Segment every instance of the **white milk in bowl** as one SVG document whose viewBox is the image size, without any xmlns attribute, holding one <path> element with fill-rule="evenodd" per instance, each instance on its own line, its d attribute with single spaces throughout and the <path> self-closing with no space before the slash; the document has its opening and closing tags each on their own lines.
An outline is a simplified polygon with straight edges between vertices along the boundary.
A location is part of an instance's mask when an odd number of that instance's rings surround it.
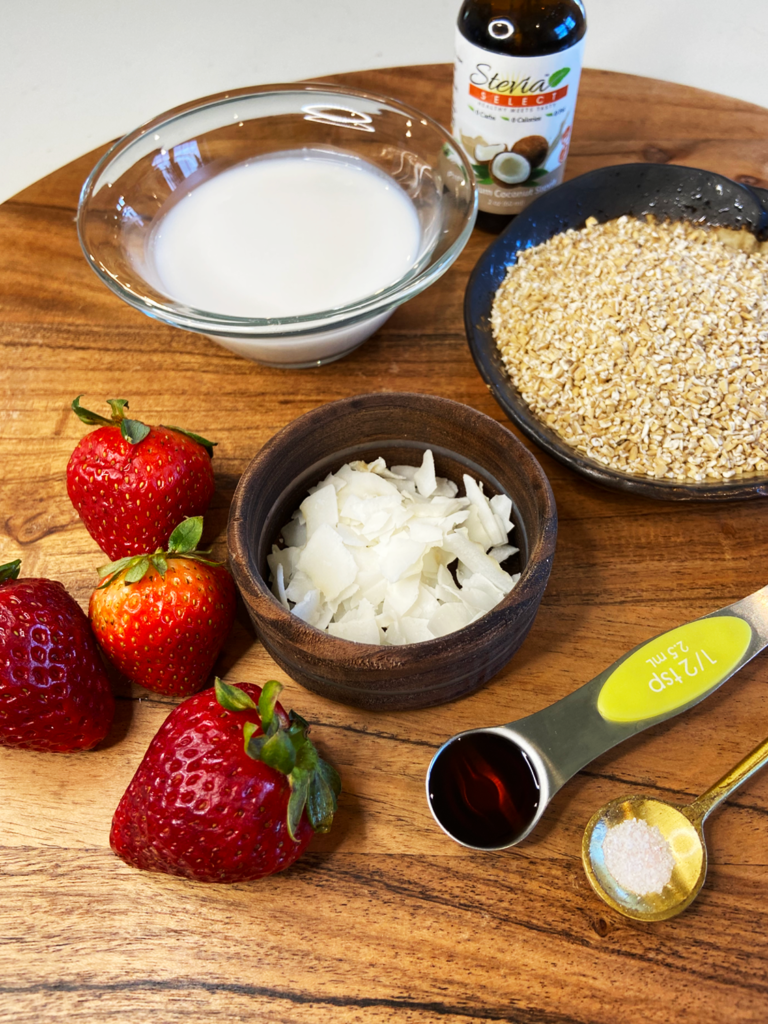
<svg viewBox="0 0 768 1024">
<path fill-rule="evenodd" d="M 398 282 L 418 260 L 421 234 L 417 211 L 407 194 L 393 179 L 362 159 L 312 150 L 300 150 L 256 158 L 229 169 L 191 189 L 160 218 L 150 237 L 148 254 L 161 288 L 173 299 L 196 309 L 232 317 L 275 318 L 301 316 L 342 307 L 365 299 Z M 309 351 L 308 361 L 322 356 Z"/>
</svg>

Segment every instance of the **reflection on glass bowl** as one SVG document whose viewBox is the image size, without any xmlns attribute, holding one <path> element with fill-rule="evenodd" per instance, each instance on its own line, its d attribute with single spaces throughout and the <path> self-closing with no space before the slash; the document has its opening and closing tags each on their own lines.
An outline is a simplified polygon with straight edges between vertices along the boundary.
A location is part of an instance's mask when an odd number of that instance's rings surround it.
<svg viewBox="0 0 768 1024">
<path fill-rule="evenodd" d="M 94 271 L 124 302 L 165 323 L 206 335 L 244 357 L 277 366 L 313 366 L 339 358 L 361 344 L 403 303 L 437 280 L 455 260 L 468 240 L 476 214 L 476 190 L 471 166 L 445 130 L 428 116 L 395 100 L 334 86 L 302 85 L 261 86 L 205 98 L 164 113 L 118 142 L 98 163 L 82 188 L 77 221 L 81 246 Z M 262 284 L 263 305 L 227 300 L 233 273 L 227 271 L 221 243 L 227 216 L 247 251 L 261 241 L 262 274 L 255 265 L 253 280 Z M 304 278 L 311 272 L 335 284 L 318 290 L 315 309 L 299 303 L 289 316 L 274 284 L 276 271 L 284 267 L 288 289 L 294 264 L 304 259 Z M 166 226 L 187 219 L 186 234 L 176 232 L 175 253 L 187 253 L 187 288 L 169 270 L 167 251 L 158 244 Z M 195 272 L 205 260 L 222 273 L 221 302 L 210 290 L 195 286 Z M 313 173 L 337 167 L 337 183 L 313 199 L 314 179 L 305 173 L 309 165 Z M 244 198 L 260 176 L 269 198 L 258 207 Z M 326 251 L 321 241 L 333 210 L 334 238 Z M 328 267 L 358 283 L 340 289 Z M 398 252 L 387 266 L 382 263 L 387 239 Z M 200 242 L 198 219 L 212 232 Z M 236 200 L 223 184 L 239 182 Z M 349 232 L 356 226 L 361 232 L 358 244 Z M 315 232 L 310 210 L 319 210 Z M 198 257 L 190 240 L 198 239 Z"/>
</svg>

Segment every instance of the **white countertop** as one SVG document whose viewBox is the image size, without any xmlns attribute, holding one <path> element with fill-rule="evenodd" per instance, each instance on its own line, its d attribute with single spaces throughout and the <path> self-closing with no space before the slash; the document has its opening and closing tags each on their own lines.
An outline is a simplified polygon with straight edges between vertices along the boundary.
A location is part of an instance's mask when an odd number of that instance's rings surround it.
<svg viewBox="0 0 768 1024">
<path fill-rule="evenodd" d="M 360 69 L 452 61 L 454 26 L 461 0 L 294 0 L 290 5 L 277 0 L 155 0 L 30 0 L 12 5 L 6 0 L 0 24 L 0 139 L 0 202 L 79 155 L 127 132 L 161 111 L 198 96 L 254 84 L 288 81 Z M 642 75 L 700 87 L 768 106 L 768 0 L 585 0 L 589 22 L 585 60 L 587 66 Z"/>
</svg>

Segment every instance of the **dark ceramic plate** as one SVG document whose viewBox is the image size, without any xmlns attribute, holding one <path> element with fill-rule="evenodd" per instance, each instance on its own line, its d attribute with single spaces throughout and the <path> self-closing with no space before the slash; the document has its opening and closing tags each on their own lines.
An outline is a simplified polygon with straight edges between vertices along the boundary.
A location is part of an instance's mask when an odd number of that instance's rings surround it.
<svg viewBox="0 0 768 1024">
<path fill-rule="evenodd" d="M 652 164 L 630 164 L 598 169 L 567 182 L 536 200 L 493 242 L 479 260 L 469 280 L 465 297 L 465 325 L 470 348 L 478 370 L 506 415 L 527 436 L 555 459 L 598 484 L 662 500 L 737 500 L 768 495 L 768 474 L 752 474 L 728 481 L 713 483 L 657 480 L 612 470 L 574 450 L 532 413 L 508 377 L 491 333 L 490 315 L 493 298 L 517 252 L 539 244 L 564 230 L 582 227 L 590 215 L 602 222 L 627 214 L 640 217 L 651 213 L 662 219 L 704 220 L 709 224 L 736 228 L 747 227 L 761 238 L 768 236 L 768 191 L 748 188 L 709 171 L 676 166 Z"/>
</svg>

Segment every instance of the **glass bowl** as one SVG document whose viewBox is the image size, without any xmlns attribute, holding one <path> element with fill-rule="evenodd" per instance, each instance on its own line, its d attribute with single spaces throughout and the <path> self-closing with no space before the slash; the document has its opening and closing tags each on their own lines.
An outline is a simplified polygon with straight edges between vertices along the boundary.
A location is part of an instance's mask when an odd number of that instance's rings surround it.
<svg viewBox="0 0 768 1024">
<path fill-rule="evenodd" d="M 96 165 L 83 186 L 76 219 L 83 253 L 98 276 L 119 297 L 142 312 L 171 325 L 206 335 L 241 356 L 278 367 L 314 366 L 337 359 L 356 348 L 380 326 L 398 306 L 433 283 L 450 267 L 468 240 L 476 217 L 477 197 L 472 167 L 445 129 L 423 113 L 396 100 L 338 86 L 302 83 L 253 87 L 197 100 L 160 115 L 117 142 Z M 150 242 L 153 228 L 169 208 L 196 186 L 230 168 L 260 157 L 298 151 L 315 151 L 365 162 L 394 179 L 413 202 L 420 224 L 420 246 L 415 264 L 396 282 L 352 303 L 303 315 L 267 318 L 222 315 L 181 303 L 164 292 L 153 266 Z"/>
</svg>

